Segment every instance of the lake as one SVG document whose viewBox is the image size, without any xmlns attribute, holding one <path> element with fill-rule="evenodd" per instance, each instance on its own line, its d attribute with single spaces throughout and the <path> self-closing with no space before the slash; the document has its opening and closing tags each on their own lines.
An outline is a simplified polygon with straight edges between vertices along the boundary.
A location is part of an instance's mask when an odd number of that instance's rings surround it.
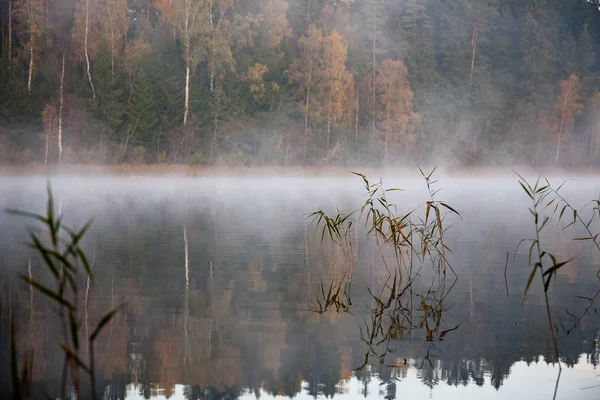
<svg viewBox="0 0 600 400">
<path fill-rule="evenodd" d="M 332 216 L 360 208 L 368 197 L 362 179 L 349 173 L 340 176 L 184 177 L 53 177 L 52 186 L 56 204 L 70 227 L 81 227 L 90 217 L 94 220 L 82 243 L 94 274 L 93 282 L 80 278 L 81 331 L 88 336 L 105 312 L 123 303 L 124 307 L 105 327 L 96 344 L 96 384 L 104 399 L 225 399 L 276 398 L 394 399 L 408 396 L 412 399 L 504 399 L 508 398 L 549 399 L 600 399 L 600 322 L 594 297 L 600 288 L 597 276 L 600 252 L 591 241 L 571 240 L 587 235 L 580 223 L 563 229 L 572 218 L 569 210 L 561 225 L 554 219 L 543 229 L 539 242 L 560 261 L 574 259 L 556 272 L 547 292 L 563 368 L 560 375 L 549 330 L 542 284 L 537 275 L 522 305 L 523 295 L 531 269 L 528 263 L 528 243 L 516 248 L 521 240 L 536 236 L 528 198 L 514 174 L 460 176 L 438 173 L 436 198 L 459 212 L 460 218 L 445 208 L 443 239 L 446 262 L 423 255 L 415 240 L 415 249 L 402 248 L 399 262 L 389 244 L 368 239 L 364 219 L 353 223 L 340 247 L 331 241 L 307 215 L 320 209 Z M 3 399 L 9 392 L 8 317 L 15 322 L 18 349 L 32 349 L 34 398 L 41 396 L 41 387 L 55 395 L 61 379 L 62 362 L 60 325 L 51 302 L 16 277 L 20 273 L 46 283 L 50 276 L 40 257 L 26 247 L 27 227 L 40 227 L 23 217 L 0 214 L 1 281 L 11 294 L 2 298 L 1 350 Z M 385 187 L 405 190 L 387 192 L 388 202 L 396 204 L 398 216 L 413 210 L 411 228 L 425 218 L 428 193 L 423 177 L 387 174 L 381 178 Z M 43 213 L 46 199 L 45 177 L 2 177 L 0 206 Z M 565 184 L 561 192 L 576 209 L 600 197 L 600 178 L 584 176 Z M 387 305 L 394 275 L 403 294 Z M 340 287 L 336 302 L 325 301 L 330 288 Z M 600 232 L 600 224 L 594 220 L 589 229 Z M 580 214 L 585 218 L 593 212 L 589 206 Z M 563 179 L 553 176 L 551 183 L 558 186 Z M 435 217 L 430 209 L 428 224 Z M 380 177 L 371 174 L 372 184 Z"/>
</svg>

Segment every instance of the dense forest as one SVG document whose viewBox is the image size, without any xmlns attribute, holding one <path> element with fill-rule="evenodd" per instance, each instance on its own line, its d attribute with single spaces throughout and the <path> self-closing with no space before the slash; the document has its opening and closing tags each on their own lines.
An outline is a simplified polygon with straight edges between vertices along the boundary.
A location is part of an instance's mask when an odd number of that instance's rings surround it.
<svg viewBox="0 0 600 400">
<path fill-rule="evenodd" d="M 392 166 L 426 163 L 467 166 L 524 163 L 536 166 L 588 166 L 600 163 L 600 91 L 596 88 L 600 74 L 597 56 L 600 52 L 600 3 L 594 0 L 85 0 L 0 0 L 0 164 L 50 163 L 172 163 L 196 165 L 305 165 L 314 164 Z"/>
</svg>

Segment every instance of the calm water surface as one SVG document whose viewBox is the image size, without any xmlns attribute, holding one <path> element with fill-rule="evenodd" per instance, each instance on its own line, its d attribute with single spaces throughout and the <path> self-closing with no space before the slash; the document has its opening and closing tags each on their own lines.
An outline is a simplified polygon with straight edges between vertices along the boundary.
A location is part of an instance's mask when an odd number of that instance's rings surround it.
<svg viewBox="0 0 600 400">
<path fill-rule="evenodd" d="M 90 331 L 105 311 L 123 302 L 126 308 L 105 329 L 98 344 L 98 384 L 106 399 L 223 399 L 332 397 L 338 399 L 393 399 L 409 396 L 413 399 L 553 398 L 558 373 L 548 332 L 543 295 L 536 280 L 522 307 L 521 300 L 529 271 L 525 246 L 515 253 L 519 240 L 534 235 L 528 200 L 511 174 L 504 178 L 456 178 L 440 176 L 438 197 L 458 210 L 464 219 L 449 217 L 446 241 L 453 253 L 447 256 L 458 278 L 447 274 L 441 317 L 430 317 L 428 325 L 439 323 L 439 329 L 429 338 L 426 326 L 417 320 L 382 347 L 389 349 L 382 361 L 371 355 L 362 369 L 370 349 L 365 340 L 376 303 L 366 289 L 381 289 L 388 271 L 375 244 L 364 240 L 363 224 L 351 232 L 355 237 L 353 282 L 347 289 L 353 305 L 351 313 L 313 312 L 321 287 L 340 281 L 348 264 L 343 252 L 322 237 L 306 217 L 313 210 L 349 212 L 365 202 L 365 191 L 360 178 L 350 175 L 341 177 L 271 178 L 53 178 L 55 197 L 68 225 L 80 228 L 90 217 L 95 221 L 83 244 L 96 276 L 88 291 L 82 329 Z M 565 334 L 590 303 L 582 297 L 593 297 L 600 287 L 597 276 L 600 254 L 589 242 L 570 240 L 584 234 L 580 228 L 572 227 L 562 231 L 553 223 L 542 237 L 542 244 L 560 259 L 576 258 L 559 272 L 549 294 L 559 338 L 563 368 L 557 390 L 558 399 L 600 399 L 600 373 L 596 369 L 600 355 L 600 320 L 594 303 L 570 334 Z M 2 213 L 0 220 L 1 281 L 9 281 L 20 348 L 32 348 L 35 355 L 33 376 L 36 386 L 54 390 L 59 383 L 62 359 L 57 347 L 59 328 L 48 302 L 14 277 L 19 273 L 46 280 L 42 261 L 25 247 L 26 227 L 36 225 Z M 45 203 L 45 178 L 4 178 L 0 178 L 1 206 L 43 212 Z M 427 192 L 422 178 L 391 176 L 383 178 L 386 186 L 406 189 L 389 195 L 401 213 L 416 208 L 415 217 L 424 215 Z M 564 193 L 575 207 L 600 196 L 600 180 L 587 177 L 567 183 Z M 427 264 L 411 295 L 416 308 L 431 292 L 426 283 L 435 274 Z M 5 303 L 2 321 L 2 394 L 9 392 Z"/>
</svg>

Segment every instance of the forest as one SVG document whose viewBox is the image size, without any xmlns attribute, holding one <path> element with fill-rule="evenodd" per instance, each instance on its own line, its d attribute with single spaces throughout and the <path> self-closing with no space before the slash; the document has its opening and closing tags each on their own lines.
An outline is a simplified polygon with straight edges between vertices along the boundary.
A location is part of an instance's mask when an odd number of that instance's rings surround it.
<svg viewBox="0 0 600 400">
<path fill-rule="evenodd" d="M 594 0 L 56 0 L 0 0 L 0 165 L 87 164 L 179 164 L 205 166 L 318 165 L 404 166 L 425 163 L 452 166 L 497 166 L 518 164 L 536 167 L 592 167 L 600 164 L 600 99 L 598 58 L 600 51 L 600 1 Z"/>
</svg>

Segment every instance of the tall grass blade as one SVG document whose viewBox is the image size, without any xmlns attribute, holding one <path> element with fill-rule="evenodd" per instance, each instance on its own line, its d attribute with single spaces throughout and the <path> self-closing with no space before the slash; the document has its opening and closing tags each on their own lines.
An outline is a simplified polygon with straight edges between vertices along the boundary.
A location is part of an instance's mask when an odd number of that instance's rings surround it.
<svg viewBox="0 0 600 400">
<path fill-rule="evenodd" d="M 121 304 L 112 310 L 106 313 L 100 321 L 90 336 L 90 341 L 94 341 L 98 335 L 107 323 L 109 323 L 116 313 L 120 311 L 124 306 L 124 304 Z"/>
<path fill-rule="evenodd" d="M 61 305 L 68 308 L 70 310 L 74 310 L 75 306 L 55 292 L 36 281 L 24 275 L 20 275 L 21 279 L 22 279 L 28 284 L 32 286 L 39 291 L 57 302 Z"/>
</svg>

